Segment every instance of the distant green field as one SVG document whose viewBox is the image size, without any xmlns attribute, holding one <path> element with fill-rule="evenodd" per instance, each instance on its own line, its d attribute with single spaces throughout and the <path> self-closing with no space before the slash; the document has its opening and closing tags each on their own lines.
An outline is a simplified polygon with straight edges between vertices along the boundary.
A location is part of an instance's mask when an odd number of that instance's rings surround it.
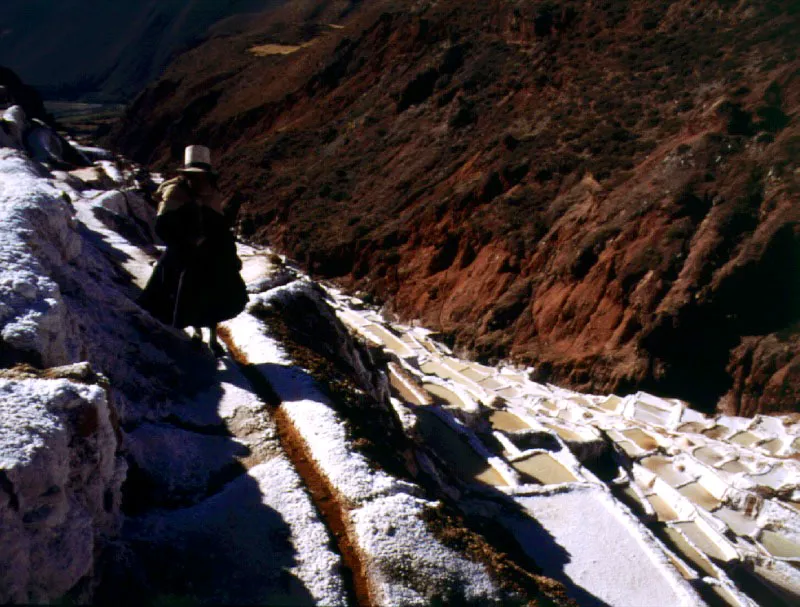
<svg viewBox="0 0 800 607">
<path fill-rule="evenodd" d="M 53 115 L 56 121 L 67 133 L 81 141 L 93 143 L 93 139 L 106 133 L 112 124 L 121 117 L 126 106 L 119 104 L 109 104 L 51 101 L 44 101 L 46 111 Z"/>
<path fill-rule="evenodd" d="M 58 120 L 64 122 L 77 118 L 85 118 L 90 117 L 95 118 L 117 116 L 121 114 L 125 106 L 121 104 L 77 103 L 79 102 L 44 101 L 45 109 Z"/>
</svg>

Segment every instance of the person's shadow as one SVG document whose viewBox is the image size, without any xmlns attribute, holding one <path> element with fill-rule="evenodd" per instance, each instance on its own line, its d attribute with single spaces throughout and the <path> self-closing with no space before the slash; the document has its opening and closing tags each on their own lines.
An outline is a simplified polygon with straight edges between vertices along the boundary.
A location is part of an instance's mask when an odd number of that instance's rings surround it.
<svg viewBox="0 0 800 607">
<path fill-rule="evenodd" d="M 95 595 L 95 602 L 129 605 L 243 604 L 264 605 L 310 605 L 316 602 L 301 580 L 290 571 L 297 565 L 297 552 L 292 542 L 292 529 L 279 512 L 267 504 L 277 497 L 269 458 L 247 470 L 243 461 L 253 457 L 252 449 L 234 435 L 217 409 L 224 394 L 219 379 L 223 374 L 227 391 L 232 387 L 251 392 L 252 388 L 230 359 L 221 360 L 223 370 L 211 369 L 211 356 L 180 348 L 171 357 L 187 376 L 194 370 L 194 381 L 184 386 L 188 393 L 168 406 L 161 406 L 161 419 L 130 421 L 123 425 L 129 469 L 123 489 L 122 509 L 126 516 L 120 538 L 109 546 L 103 558 L 102 582 Z M 294 529 L 295 537 L 304 530 Z"/>
<path fill-rule="evenodd" d="M 67 266 L 57 278 L 67 307 L 74 318 L 79 318 L 83 349 L 80 356 L 108 378 L 122 451 L 128 467 L 119 505 L 114 495 L 107 496 L 107 510 L 119 506 L 123 515 L 121 533 L 99 542 L 94 579 L 95 604 L 142 605 L 237 604 L 314 605 L 314 597 L 292 570 L 297 564 L 297 552 L 291 535 L 302 536 L 304 529 L 290 526 L 278 510 L 269 505 L 279 501 L 282 484 L 276 480 L 274 453 L 262 447 L 271 429 L 257 427 L 246 432 L 235 425 L 250 414 L 241 406 L 236 414 L 221 409 L 221 403 L 230 401 L 231 390 L 256 402 L 253 387 L 228 357 L 219 364 L 205 347 L 197 348 L 184 333 L 163 325 L 134 303 L 140 291 L 120 265 L 126 255 L 109 245 L 100 234 L 82 226 L 84 254 L 93 261 L 91 279 Z"/>
<path fill-rule="evenodd" d="M 423 407 L 408 406 L 418 410 L 417 417 L 420 434 L 428 440 L 430 458 L 439 461 L 440 472 L 448 476 L 448 480 L 460 488 L 464 495 L 457 501 L 440 494 L 438 498 L 448 504 L 452 510 L 460 510 L 466 513 L 468 524 L 484 535 L 490 543 L 505 552 L 518 564 L 528 571 L 544 574 L 563 584 L 569 595 L 582 607 L 609 607 L 607 603 L 578 584 L 567 575 L 565 568 L 571 561 L 571 555 L 542 524 L 535 519 L 535 515 L 512 497 L 490 484 L 472 481 L 486 469 L 486 460 L 481 457 L 464 441 L 447 428 L 436 413 L 430 412 Z M 484 513 L 494 512 L 503 519 L 502 523 Z M 441 440 L 444 433 L 453 433 L 449 440 Z M 433 405 L 441 410 L 440 405 Z"/>
</svg>

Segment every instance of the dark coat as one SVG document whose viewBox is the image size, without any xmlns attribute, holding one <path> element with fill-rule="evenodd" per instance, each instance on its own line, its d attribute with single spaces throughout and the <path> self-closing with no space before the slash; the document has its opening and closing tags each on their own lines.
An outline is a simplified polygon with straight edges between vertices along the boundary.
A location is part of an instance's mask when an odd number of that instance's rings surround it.
<svg viewBox="0 0 800 607">
<path fill-rule="evenodd" d="M 212 208 L 197 203 L 197 197 L 181 177 L 164 183 L 159 191 L 162 199 L 155 225 L 156 234 L 166 243 L 166 250 L 158 261 L 139 301 L 140 305 L 161 321 L 179 328 L 190 326 L 209 327 L 239 314 L 244 308 L 248 299 L 245 285 L 239 273 L 242 265 L 237 255 L 235 242 L 227 219 Z"/>
</svg>

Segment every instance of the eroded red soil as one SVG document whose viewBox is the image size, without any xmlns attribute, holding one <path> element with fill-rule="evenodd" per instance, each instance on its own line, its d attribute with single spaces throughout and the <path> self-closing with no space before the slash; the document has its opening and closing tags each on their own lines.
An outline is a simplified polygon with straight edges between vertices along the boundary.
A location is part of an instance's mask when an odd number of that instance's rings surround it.
<svg viewBox="0 0 800 607">
<path fill-rule="evenodd" d="M 285 250 L 314 273 L 372 293 L 403 318 L 418 318 L 481 358 L 509 357 L 537 365 L 539 378 L 599 392 L 647 390 L 742 414 L 796 410 L 800 388 L 800 239 L 798 193 L 800 75 L 795 42 L 800 31 L 798 12 L 785 2 L 532 1 L 519 3 L 444 0 L 433 4 L 294 3 L 257 21 L 228 23 L 209 41 L 178 59 L 160 80 L 139 97 L 112 138 L 124 152 L 159 169 L 176 165 L 184 145 L 204 140 L 215 149 L 225 190 L 239 192 L 242 236 Z M 263 44 L 304 45 L 294 53 L 256 57 L 247 49 Z"/>
</svg>

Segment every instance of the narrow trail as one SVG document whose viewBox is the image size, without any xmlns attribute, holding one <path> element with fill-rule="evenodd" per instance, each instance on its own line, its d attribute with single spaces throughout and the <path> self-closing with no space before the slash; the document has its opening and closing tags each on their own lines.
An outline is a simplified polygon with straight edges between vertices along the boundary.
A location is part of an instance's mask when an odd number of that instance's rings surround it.
<svg viewBox="0 0 800 607">
<path fill-rule="evenodd" d="M 378 604 L 371 595 L 366 569 L 363 559 L 350 536 L 351 532 L 347 520 L 346 508 L 335 489 L 318 469 L 308 454 L 308 446 L 286 414 L 280 409 L 281 401 L 269 383 L 236 345 L 224 327 L 219 328 L 219 338 L 225 343 L 230 355 L 252 386 L 255 394 L 268 405 L 270 414 L 278 429 L 278 437 L 283 451 L 303 481 L 320 516 L 328 530 L 336 550 L 342 559 L 342 577 L 349 604 L 361 607 L 373 607 Z"/>
</svg>

